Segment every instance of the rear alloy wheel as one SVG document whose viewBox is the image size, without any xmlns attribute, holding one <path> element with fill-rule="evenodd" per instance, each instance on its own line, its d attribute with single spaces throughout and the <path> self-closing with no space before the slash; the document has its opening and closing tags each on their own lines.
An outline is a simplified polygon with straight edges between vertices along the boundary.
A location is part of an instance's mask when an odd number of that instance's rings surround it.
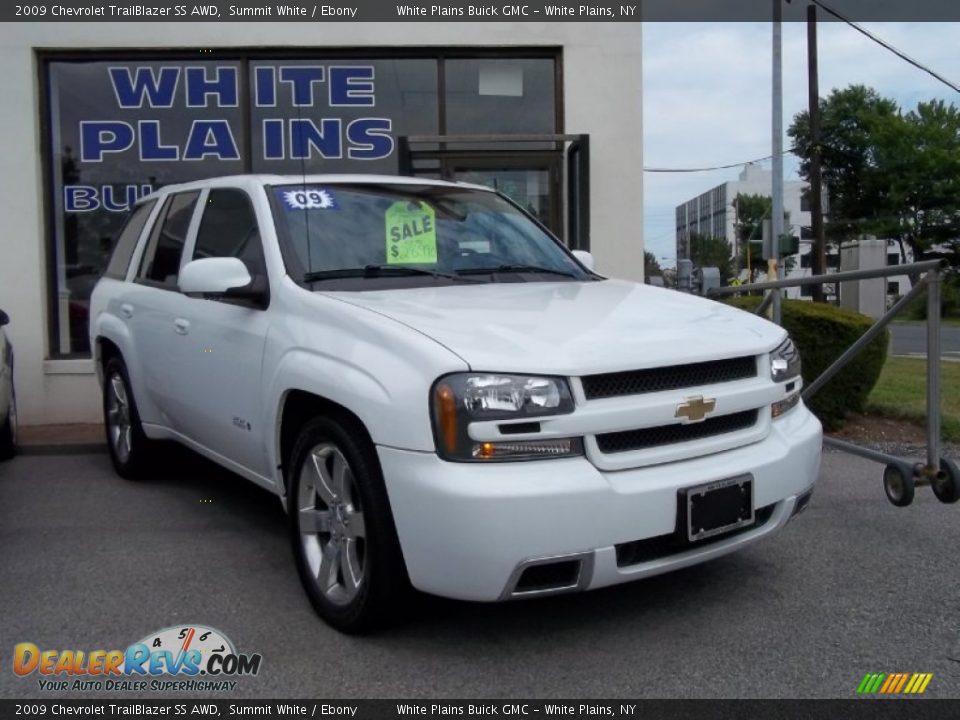
<svg viewBox="0 0 960 720">
<path fill-rule="evenodd" d="M 12 385 L 10 401 L 6 417 L 0 425 L 0 460 L 4 460 L 12 458 L 16 453 L 17 431 L 17 419 L 16 396 Z"/>
<path fill-rule="evenodd" d="M 135 479 L 141 476 L 147 464 L 151 443 L 144 435 L 128 378 L 126 367 L 121 358 L 113 357 L 106 364 L 103 391 L 103 408 L 107 443 L 110 456 L 116 472 L 124 478 Z"/>
<path fill-rule="evenodd" d="M 330 419 L 317 418 L 306 425 L 295 444 L 290 465 L 288 504 L 291 524 L 291 540 L 301 581 L 316 611 L 330 624 L 343 632 L 358 633 L 383 625 L 396 615 L 406 596 L 408 583 L 379 468 L 371 443 L 356 440 L 359 433 L 348 433 Z"/>
</svg>

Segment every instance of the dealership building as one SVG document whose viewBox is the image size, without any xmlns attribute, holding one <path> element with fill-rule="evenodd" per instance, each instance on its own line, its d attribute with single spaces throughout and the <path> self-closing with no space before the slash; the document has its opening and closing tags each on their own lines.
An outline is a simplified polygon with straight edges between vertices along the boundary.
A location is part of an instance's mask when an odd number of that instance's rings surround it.
<svg viewBox="0 0 960 720">
<path fill-rule="evenodd" d="M 463 180 L 497 187 L 533 214 L 571 248 L 591 250 L 601 273 L 640 281 L 643 272 L 641 27 L 639 23 L 289 23 L 273 22 L 191 23 L 0 23 L 4 102 L 0 107 L 4 172 L 0 176 L 0 209 L 5 220 L 0 247 L 0 307 L 12 317 L 6 330 L 14 345 L 20 423 L 25 424 L 100 422 L 100 400 L 87 335 L 89 296 L 107 261 L 112 241 L 128 207 L 152 189 L 173 183 L 237 173 L 386 173 Z"/>
</svg>

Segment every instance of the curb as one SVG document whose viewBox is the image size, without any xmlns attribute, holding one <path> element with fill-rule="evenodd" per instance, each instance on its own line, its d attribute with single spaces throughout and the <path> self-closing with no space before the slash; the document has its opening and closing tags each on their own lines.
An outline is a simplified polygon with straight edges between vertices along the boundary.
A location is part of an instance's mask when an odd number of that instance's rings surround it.
<svg viewBox="0 0 960 720">
<path fill-rule="evenodd" d="M 93 454 L 107 453 L 107 448 L 105 444 L 95 443 L 65 443 L 63 444 L 30 444 L 17 446 L 17 456 L 41 456 L 64 455 Z"/>
<path fill-rule="evenodd" d="M 891 354 L 889 357 L 911 359 L 926 359 L 927 357 L 926 353 L 897 353 L 895 354 Z M 941 362 L 960 362 L 960 353 L 950 351 L 950 352 L 941 353 Z"/>
</svg>

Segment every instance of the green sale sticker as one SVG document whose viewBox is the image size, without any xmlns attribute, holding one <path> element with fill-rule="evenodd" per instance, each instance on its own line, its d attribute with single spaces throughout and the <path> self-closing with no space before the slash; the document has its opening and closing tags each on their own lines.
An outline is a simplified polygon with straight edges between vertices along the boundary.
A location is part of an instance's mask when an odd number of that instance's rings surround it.
<svg viewBox="0 0 960 720">
<path fill-rule="evenodd" d="M 386 263 L 391 264 L 437 264 L 437 248 L 435 218 L 435 211 L 426 203 L 414 203 L 400 201 L 392 204 L 385 213 L 386 236 Z"/>
</svg>

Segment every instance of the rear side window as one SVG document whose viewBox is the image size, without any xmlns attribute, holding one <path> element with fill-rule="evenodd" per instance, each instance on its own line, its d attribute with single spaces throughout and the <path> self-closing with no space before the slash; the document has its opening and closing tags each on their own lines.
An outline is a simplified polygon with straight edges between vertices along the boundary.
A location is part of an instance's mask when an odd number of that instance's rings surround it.
<svg viewBox="0 0 960 720">
<path fill-rule="evenodd" d="M 117 279 L 124 279 L 138 240 L 149 217 L 156 203 L 155 199 L 136 206 L 128 217 L 119 234 L 115 243 L 110 260 L 105 272 L 104 276 Z"/>
<path fill-rule="evenodd" d="M 183 249 L 196 203 L 199 195 L 199 191 L 174 194 L 168 198 L 152 231 L 141 262 L 138 278 L 172 287 L 176 287 L 178 273 Z"/>
<path fill-rule="evenodd" d="M 247 193 L 241 190 L 224 188 L 210 190 L 198 233 L 193 259 L 220 257 L 236 257 L 243 261 L 252 277 L 266 275 L 262 245 L 255 212 Z"/>
</svg>

